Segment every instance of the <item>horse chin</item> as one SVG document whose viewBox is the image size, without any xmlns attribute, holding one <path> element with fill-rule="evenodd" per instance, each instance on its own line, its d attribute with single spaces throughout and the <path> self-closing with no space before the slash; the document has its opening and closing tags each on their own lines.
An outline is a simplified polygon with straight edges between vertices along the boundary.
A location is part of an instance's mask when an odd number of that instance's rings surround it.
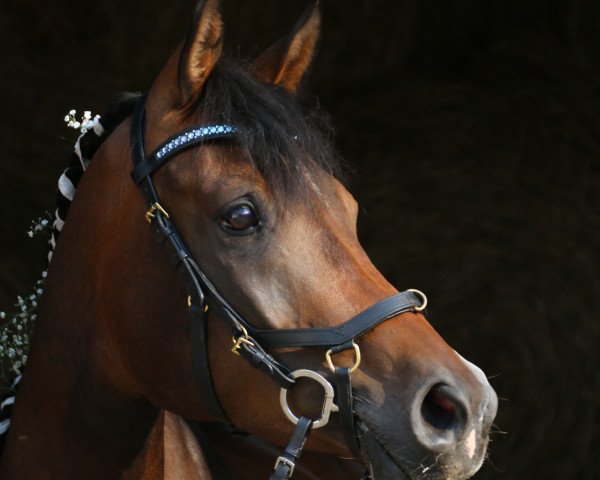
<svg viewBox="0 0 600 480">
<path fill-rule="evenodd" d="M 369 469 L 372 480 L 413 480 L 410 476 L 397 461 L 388 452 L 389 450 L 381 443 L 370 429 L 359 419 L 357 422 L 357 427 L 361 450 L 363 454 L 364 460 Z"/>
</svg>

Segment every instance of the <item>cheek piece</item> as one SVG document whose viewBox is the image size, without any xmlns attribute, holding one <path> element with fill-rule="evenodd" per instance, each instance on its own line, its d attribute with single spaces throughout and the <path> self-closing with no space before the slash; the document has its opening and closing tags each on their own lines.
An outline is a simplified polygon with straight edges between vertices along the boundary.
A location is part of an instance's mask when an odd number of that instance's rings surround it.
<svg viewBox="0 0 600 480">
<path fill-rule="evenodd" d="M 263 329 L 256 328 L 239 313 L 213 285 L 192 256 L 172 223 L 168 212 L 161 204 L 151 175 L 165 163 L 183 150 L 200 145 L 207 141 L 236 141 L 236 126 L 224 124 L 210 124 L 191 127 L 169 138 L 147 157 L 144 151 L 146 95 L 139 98 L 133 113 L 130 135 L 133 165 L 132 178 L 144 197 L 147 208 L 145 217 L 187 289 L 190 324 L 193 368 L 201 393 L 215 418 L 230 423 L 217 397 L 211 377 L 207 353 L 207 316 L 209 308 L 228 323 L 232 331 L 232 352 L 249 362 L 252 366 L 270 377 L 281 387 L 280 402 L 285 416 L 296 426 L 288 446 L 277 459 L 270 480 L 285 480 L 291 477 L 309 432 L 326 425 L 332 413 L 338 413 L 346 442 L 353 456 L 360 457 L 360 446 L 355 429 L 356 414 L 353 409 L 351 374 L 361 365 L 360 349 L 355 340 L 382 322 L 403 312 L 424 310 L 427 300 L 424 294 L 414 289 L 398 293 L 378 302 L 341 324 L 327 328 Z M 326 361 L 332 373 L 331 380 L 314 371 L 306 369 L 291 371 L 266 350 L 284 347 L 306 347 L 327 349 Z M 320 384 L 325 392 L 321 416 L 314 419 L 295 415 L 287 403 L 287 393 L 302 376 Z M 351 368 L 335 367 L 331 356 L 349 349 L 355 350 L 355 363 Z"/>
</svg>

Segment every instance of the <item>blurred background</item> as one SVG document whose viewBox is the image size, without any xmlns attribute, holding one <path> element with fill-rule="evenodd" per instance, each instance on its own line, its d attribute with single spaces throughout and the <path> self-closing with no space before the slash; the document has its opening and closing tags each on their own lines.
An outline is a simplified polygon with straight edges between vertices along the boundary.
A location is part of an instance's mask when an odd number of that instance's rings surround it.
<svg viewBox="0 0 600 480">
<path fill-rule="evenodd" d="M 431 323 L 455 349 L 484 369 L 501 399 L 496 425 L 503 433 L 493 434 L 489 458 L 476 479 L 598 479 L 600 468 L 594 456 L 600 446 L 600 90 L 600 3 L 592 0 L 479 1 L 475 0 L 323 0 L 324 23 L 321 49 L 306 88 L 333 117 L 340 152 L 355 169 L 349 186 L 362 206 L 358 235 L 376 264 L 399 289 L 418 288 L 429 294 Z M 189 0 L 84 2 L 68 0 L 1 0 L 0 7 L 0 310 L 10 310 L 18 294 L 29 293 L 45 264 L 45 241 L 27 237 L 30 221 L 53 208 L 56 182 L 69 157 L 76 134 L 62 122 L 69 109 L 101 111 L 116 92 L 146 90 L 174 45 L 185 34 L 193 2 Z M 289 31 L 308 2 L 293 0 L 229 0 L 224 3 L 227 50 L 250 59 Z"/>
</svg>

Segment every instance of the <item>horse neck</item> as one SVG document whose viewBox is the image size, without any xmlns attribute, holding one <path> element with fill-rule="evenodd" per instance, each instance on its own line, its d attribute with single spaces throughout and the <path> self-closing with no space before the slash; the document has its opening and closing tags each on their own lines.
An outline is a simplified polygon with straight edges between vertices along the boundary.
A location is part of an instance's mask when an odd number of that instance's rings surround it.
<svg viewBox="0 0 600 480">
<path fill-rule="evenodd" d="M 149 436 L 143 449 L 132 464 L 122 476 L 122 480 L 212 480 L 213 476 L 210 471 L 204 453 L 197 442 L 193 432 L 182 418 L 170 412 L 162 411 L 159 416 Z"/>
<path fill-rule="evenodd" d="M 108 227 L 107 210 L 119 209 L 119 194 L 128 179 L 126 170 L 117 178 L 107 176 L 114 167 L 106 156 L 94 160 L 82 180 L 51 263 L 44 296 L 41 303 L 25 374 L 19 389 L 7 440 L 0 467 L 0 476 L 3 480 L 29 478 L 119 478 L 142 448 L 158 414 L 158 410 L 132 390 L 131 380 L 115 355 L 105 329 L 107 296 L 102 278 L 103 259 L 110 240 L 102 230 Z"/>
<path fill-rule="evenodd" d="M 90 326 L 96 319 L 83 308 L 64 308 L 66 298 L 49 285 L 47 289 L 48 296 L 40 313 L 26 371 L 18 393 L 8 438 L 0 469 L 0 478 L 7 480 L 14 478 L 119 478 L 121 472 L 128 466 L 143 444 L 157 412 L 149 403 L 129 396 L 118 389 L 103 368 L 104 354 L 98 345 L 94 330 Z"/>
<path fill-rule="evenodd" d="M 234 478 L 238 480 L 254 480 L 258 478 L 268 478 L 273 469 L 274 460 L 280 453 L 280 449 L 251 435 L 234 432 L 228 426 L 216 423 L 195 424 L 193 428 L 180 417 L 170 412 L 163 411 L 158 418 L 144 449 L 123 477 L 123 480 L 210 480 L 216 478 Z M 315 480 L 319 478 L 336 478 L 357 479 L 363 477 L 364 467 L 361 463 L 331 455 L 322 454 L 306 451 L 295 470 L 294 478 L 298 480 Z"/>
</svg>

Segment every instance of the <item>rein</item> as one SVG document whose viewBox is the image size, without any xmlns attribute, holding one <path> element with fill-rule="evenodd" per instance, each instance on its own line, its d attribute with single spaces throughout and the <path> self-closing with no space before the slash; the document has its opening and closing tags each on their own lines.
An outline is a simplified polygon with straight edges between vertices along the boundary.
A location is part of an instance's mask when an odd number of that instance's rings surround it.
<svg viewBox="0 0 600 480">
<path fill-rule="evenodd" d="M 208 140 L 236 140 L 236 127 L 224 124 L 198 125 L 185 130 L 167 139 L 150 155 L 145 155 L 145 111 L 146 95 L 138 99 L 133 113 L 130 133 L 133 167 L 132 178 L 141 191 L 148 209 L 145 216 L 167 253 L 172 265 L 183 281 L 188 293 L 193 369 L 201 391 L 214 417 L 230 422 L 216 395 L 210 373 L 207 349 L 207 313 L 210 308 L 228 323 L 232 331 L 233 352 L 270 377 L 281 387 L 280 401 L 284 414 L 296 427 L 288 445 L 277 459 L 271 480 L 290 479 L 310 430 L 326 426 L 332 412 L 339 412 L 344 437 L 352 454 L 359 458 L 360 449 L 355 428 L 351 380 L 351 374 L 359 367 L 361 359 L 359 347 L 354 340 L 384 321 L 403 312 L 424 310 L 427 300 L 424 294 L 416 290 L 408 290 L 391 296 L 376 303 L 340 325 L 326 328 L 260 329 L 255 327 L 234 309 L 209 280 L 192 256 L 170 219 L 170 215 L 160 202 L 152 177 L 155 171 L 181 151 L 199 145 Z M 335 391 L 330 381 L 315 371 L 304 369 L 291 371 L 264 349 L 282 347 L 327 347 L 326 360 L 335 380 Z M 287 403 L 287 393 L 300 377 L 310 378 L 320 384 L 325 392 L 321 416 L 315 419 L 295 415 Z M 353 367 L 335 367 L 331 356 L 354 348 L 356 358 Z"/>
</svg>

